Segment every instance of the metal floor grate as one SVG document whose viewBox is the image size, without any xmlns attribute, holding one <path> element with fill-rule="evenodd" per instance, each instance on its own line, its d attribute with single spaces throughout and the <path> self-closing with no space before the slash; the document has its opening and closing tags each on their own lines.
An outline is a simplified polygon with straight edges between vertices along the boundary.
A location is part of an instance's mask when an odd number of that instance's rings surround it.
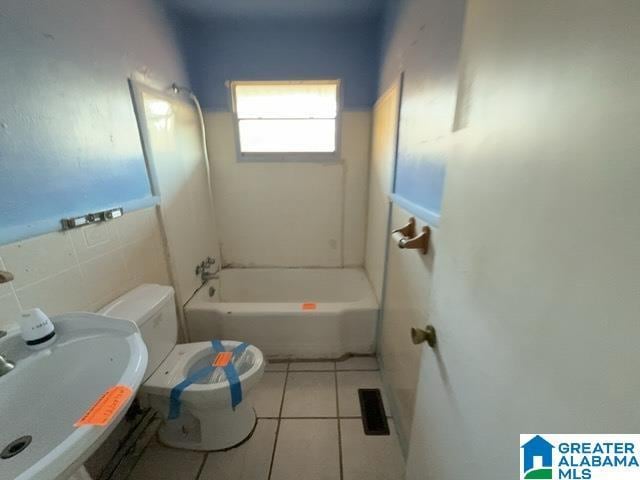
<svg viewBox="0 0 640 480">
<path fill-rule="evenodd" d="M 359 389 L 358 393 L 361 411 L 361 415 L 364 431 L 366 435 L 389 435 L 390 433 L 385 410 L 382 399 L 381 393 L 379 389 Z"/>
</svg>

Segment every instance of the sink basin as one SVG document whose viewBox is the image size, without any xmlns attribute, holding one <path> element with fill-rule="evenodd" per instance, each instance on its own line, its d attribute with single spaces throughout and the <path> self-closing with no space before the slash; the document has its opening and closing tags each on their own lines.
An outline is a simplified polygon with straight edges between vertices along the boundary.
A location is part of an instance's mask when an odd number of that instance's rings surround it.
<svg viewBox="0 0 640 480">
<path fill-rule="evenodd" d="M 12 452 L 21 451 L 8 459 L 0 458 L 0 479 L 33 480 L 65 479 L 76 470 L 105 439 L 123 416 L 143 378 L 147 363 L 147 351 L 137 326 L 133 322 L 87 313 L 72 313 L 52 318 L 57 331 L 57 341 L 49 347 L 39 351 L 28 350 L 16 328 L 0 340 L 0 352 L 15 364 L 15 368 L 0 378 L 0 451 L 7 448 Z M 129 386 L 133 393 L 106 426 L 87 425 L 78 427 L 73 426 L 109 388 L 117 385 Z"/>
</svg>

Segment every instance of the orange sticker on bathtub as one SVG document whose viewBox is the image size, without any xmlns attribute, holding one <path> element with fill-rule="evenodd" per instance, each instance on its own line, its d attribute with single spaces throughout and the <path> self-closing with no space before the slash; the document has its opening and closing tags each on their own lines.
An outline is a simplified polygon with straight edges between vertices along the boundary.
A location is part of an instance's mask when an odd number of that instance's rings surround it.
<svg viewBox="0 0 640 480">
<path fill-rule="evenodd" d="M 316 310 L 317 306 L 317 304 L 315 303 L 303 303 L 302 306 L 302 310 Z"/>
<path fill-rule="evenodd" d="M 129 387 L 124 385 L 116 385 L 106 390 L 100 397 L 73 426 L 78 427 L 87 425 L 98 426 L 107 426 L 115 416 L 123 407 L 133 394 L 133 390 Z"/>
<path fill-rule="evenodd" d="M 212 362 L 212 366 L 217 367 L 226 367 L 231 361 L 233 354 L 233 352 L 221 352 L 216 355 L 216 356 L 213 363 Z"/>
</svg>

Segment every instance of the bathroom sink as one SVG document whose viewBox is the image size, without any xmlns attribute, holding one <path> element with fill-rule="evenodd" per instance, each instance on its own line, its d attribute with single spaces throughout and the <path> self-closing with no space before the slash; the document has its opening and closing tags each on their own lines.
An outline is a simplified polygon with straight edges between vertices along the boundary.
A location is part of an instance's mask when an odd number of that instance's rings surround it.
<svg viewBox="0 0 640 480">
<path fill-rule="evenodd" d="M 57 341 L 51 346 L 39 351 L 28 350 L 16 328 L 0 339 L 0 354 L 15 364 L 15 369 L 0 377 L 0 455 L 11 458 L 0 458 L 0 479 L 32 480 L 41 479 L 65 479 L 77 469 L 102 442 L 123 416 L 142 380 L 147 363 L 147 351 L 138 329 L 133 322 L 87 313 L 71 313 L 52 318 L 56 329 Z M 86 425 L 74 426 L 105 392 L 117 385 L 120 390 L 133 393 L 121 396 L 121 407 L 104 426 Z"/>
</svg>

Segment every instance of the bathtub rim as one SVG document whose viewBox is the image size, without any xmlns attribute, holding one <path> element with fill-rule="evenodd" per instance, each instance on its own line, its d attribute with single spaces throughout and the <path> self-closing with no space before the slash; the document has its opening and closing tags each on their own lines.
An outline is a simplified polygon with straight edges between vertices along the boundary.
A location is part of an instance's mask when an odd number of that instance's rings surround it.
<svg viewBox="0 0 640 480">
<path fill-rule="evenodd" d="M 362 311 L 379 310 L 380 306 L 365 270 L 361 267 L 351 267 L 347 268 L 329 268 L 325 269 L 307 268 L 295 269 L 299 270 L 350 270 L 360 272 L 367 281 L 368 287 L 364 297 L 351 301 L 328 301 L 312 302 L 309 298 L 294 302 L 271 302 L 259 301 L 237 302 L 226 302 L 217 300 L 221 286 L 222 278 L 217 278 L 204 283 L 200 288 L 184 306 L 185 311 L 202 310 L 215 311 L 221 313 L 233 312 L 252 313 L 298 313 L 302 315 L 319 314 L 339 314 L 351 311 Z M 264 270 L 267 268 L 230 268 L 222 270 Z M 304 303 L 313 303 L 316 308 L 308 310 L 301 308 Z M 213 296 L 209 296 L 208 287 L 214 287 L 217 291 Z M 287 268 L 282 266 L 282 270 L 290 270 Z M 272 266 L 268 269 L 277 269 Z"/>
</svg>

